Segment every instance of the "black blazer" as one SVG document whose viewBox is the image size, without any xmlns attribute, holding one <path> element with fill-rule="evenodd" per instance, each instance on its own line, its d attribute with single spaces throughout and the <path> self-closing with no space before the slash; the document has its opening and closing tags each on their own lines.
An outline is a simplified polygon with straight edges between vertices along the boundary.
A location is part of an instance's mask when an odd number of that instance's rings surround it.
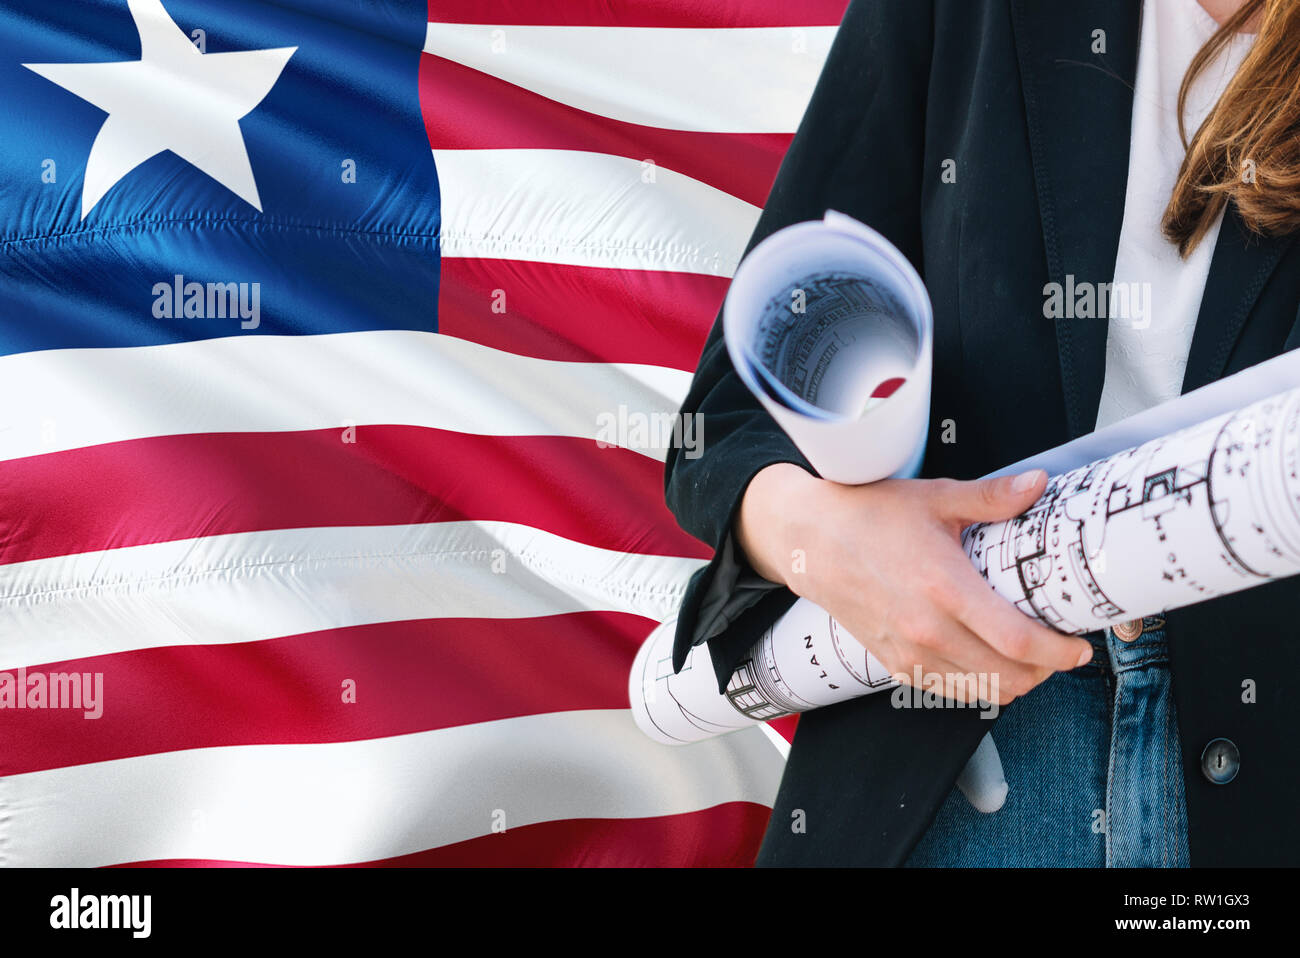
<svg viewBox="0 0 1300 958">
<path fill-rule="evenodd" d="M 935 314 L 932 421 L 922 476 L 971 479 L 1092 430 L 1103 384 L 1106 320 L 1044 318 L 1044 284 L 1111 281 L 1124 208 L 1141 2 L 1135 0 L 853 0 L 803 121 L 749 245 L 782 227 L 838 209 L 878 229 L 907 255 L 927 283 Z M 1170 663 L 1184 764 L 1191 861 L 1195 865 L 1300 864 L 1300 685 L 1300 582 L 1285 580 L 1168 614 Z M 895 710 L 881 694 L 810 712 L 801 718 L 758 863 L 899 865 L 910 854 L 990 723 L 974 709 Z M 1300 245 L 1293 236 L 1261 240 L 1250 235 L 1230 207 L 1215 250 L 1183 382 L 1184 392 L 1300 345 Z M 717 549 L 725 544 L 745 486 L 757 470 L 776 462 L 808 463 L 737 378 L 726 352 L 718 322 L 710 334 L 682 411 L 706 416 L 704 454 L 693 460 L 671 451 L 666 472 L 666 500 L 683 527 Z M 716 672 L 725 679 L 763 629 L 795 600 L 788 589 L 772 589 L 708 642 Z M 721 555 L 693 578 L 679 619 L 676 658 L 679 667 L 701 623 L 701 604 L 720 566 Z M 1200 769 L 1202 750 L 1216 737 L 1230 738 L 1241 750 L 1240 773 L 1229 785 L 1211 785 Z M 789 829 L 793 809 L 803 809 L 810 826 L 803 835 Z M 944 419 L 956 420 L 957 443 L 938 442 Z M 1242 702 L 1246 679 L 1257 683 L 1256 703 Z M 956 183 L 943 182 L 944 160 L 955 160 Z M 1105 53 L 1092 53 L 1098 30 L 1104 31 Z"/>
</svg>

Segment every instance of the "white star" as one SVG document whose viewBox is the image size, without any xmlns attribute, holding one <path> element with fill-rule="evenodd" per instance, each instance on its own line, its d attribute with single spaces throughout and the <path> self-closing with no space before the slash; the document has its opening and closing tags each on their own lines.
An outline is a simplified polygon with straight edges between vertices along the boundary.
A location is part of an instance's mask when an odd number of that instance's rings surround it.
<svg viewBox="0 0 1300 958">
<path fill-rule="evenodd" d="M 143 162 L 167 149 L 201 170 L 261 211 L 260 199 L 238 120 L 253 110 L 269 92 L 297 47 L 201 54 L 164 10 L 161 0 L 127 0 L 141 40 L 141 60 L 71 64 L 22 64 L 108 113 L 87 159 L 82 198 L 82 219 L 113 186 Z"/>
</svg>

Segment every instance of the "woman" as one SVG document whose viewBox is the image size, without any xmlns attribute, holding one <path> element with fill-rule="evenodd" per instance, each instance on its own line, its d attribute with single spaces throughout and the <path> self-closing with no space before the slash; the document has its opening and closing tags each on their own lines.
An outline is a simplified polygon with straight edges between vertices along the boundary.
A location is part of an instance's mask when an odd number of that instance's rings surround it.
<svg viewBox="0 0 1300 958">
<path fill-rule="evenodd" d="M 1258 865 L 1300 862 L 1300 831 L 1293 825 L 1300 788 L 1300 709 L 1288 680 L 1300 667 L 1300 585 L 1286 580 L 1080 638 L 1039 627 L 989 591 L 957 545 L 963 525 L 1017 515 L 1039 498 L 1047 478 L 1040 472 L 992 482 L 971 479 L 1300 345 L 1300 4 L 1294 0 L 1086 0 L 1065 4 L 1012 0 L 854 0 L 750 245 L 781 227 L 838 209 L 878 229 L 908 256 L 926 281 L 935 310 L 932 422 L 921 478 L 850 487 L 823 481 L 737 379 L 715 324 L 682 412 L 706 416 L 708 443 L 701 457 L 669 456 L 666 499 L 683 526 L 718 549 L 714 561 L 693 579 L 678 622 L 677 667 L 691 644 L 707 641 L 719 678 L 727 677 L 764 628 L 801 595 L 824 607 L 895 673 L 997 673 L 1005 706 L 992 730 L 1012 790 L 1003 809 L 986 815 L 973 810 L 952 784 L 989 726 L 976 709 L 891 709 L 890 696 L 870 696 L 802 715 L 759 864 L 1062 865 Z M 1048 289 L 1122 283 L 1140 292 L 1126 312 L 1047 309 Z"/>
</svg>

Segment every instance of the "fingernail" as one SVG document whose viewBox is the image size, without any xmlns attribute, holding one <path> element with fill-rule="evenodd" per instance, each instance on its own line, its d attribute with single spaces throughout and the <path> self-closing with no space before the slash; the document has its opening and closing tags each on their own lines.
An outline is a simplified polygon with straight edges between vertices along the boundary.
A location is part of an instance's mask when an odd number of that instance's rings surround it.
<svg viewBox="0 0 1300 958">
<path fill-rule="evenodd" d="M 1016 476 L 1012 484 L 1012 491 L 1016 493 L 1025 492 L 1034 486 L 1045 473 L 1043 469 L 1034 469 Z"/>
<path fill-rule="evenodd" d="M 1092 647 L 1090 645 L 1084 648 L 1076 664 L 1076 668 L 1080 667 L 1088 663 L 1092 659 L 1093 653 Z"/>
</svg>

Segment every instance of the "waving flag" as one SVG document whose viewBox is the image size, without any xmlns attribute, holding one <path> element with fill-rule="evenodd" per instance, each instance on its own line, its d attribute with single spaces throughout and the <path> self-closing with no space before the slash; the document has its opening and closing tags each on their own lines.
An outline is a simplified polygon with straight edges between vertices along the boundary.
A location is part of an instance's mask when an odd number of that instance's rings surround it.
<svg viewBox="0 0 1300 958">
<path fill-rule="evenodd" d="M 829 45 L 845 0 L 786 5 L 767 0 L 431 0 L 430 4 L 339 0 L 69 0 L 55 4 L 18 1 L 0 11 L 0 243 L 0 861 L 7 865 L 254 864 L 744 864 L 753 858 L 784 762 L 778 741 L 757 730 L 675 751 L 644 740 L 627 712 L 626 673 L 640 640 L 673 609 L 707 549 L 678 529 L 662 502 L 663 432 L 641 428 L 673 413 Z"/>
</svg>

